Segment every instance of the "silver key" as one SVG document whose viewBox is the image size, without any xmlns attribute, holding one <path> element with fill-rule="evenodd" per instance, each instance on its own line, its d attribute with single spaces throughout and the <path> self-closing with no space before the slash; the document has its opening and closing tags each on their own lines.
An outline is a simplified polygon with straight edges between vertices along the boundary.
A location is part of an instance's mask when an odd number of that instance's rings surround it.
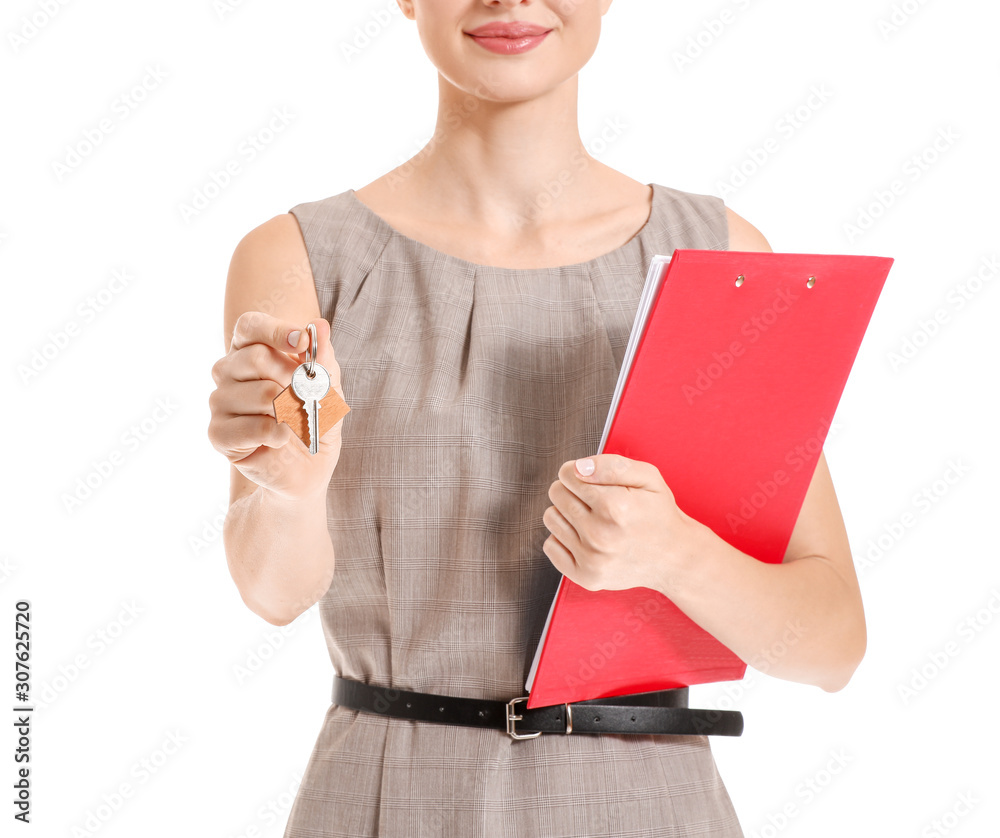
<svg viewBox="0 0 1000 838">
<path fill-rule="evenodd" d="M 308 377 L 309 363 L 302 363 L 293 373 L 291 385 L 296 396 L 304 402 L 303 407 L 307 414 L 309 438 L 309 446 L 310 454 L 318 453 L 319 430 L 318 411 L 321 406 L 320 402 L 328 394 L 331 384 L 329 372 L 319 363 L 313 363 L 313 379 Z"/>
<path fill-rule="evenodd" d="M 317 353 L 317 337 L 315 325 L 310 323 L 307 327 L 309 342 L 307 349 L 309 360 L 298 367 L 293 373 L 291 384 L 294 394 L 304 402 L 303 407 L 307 414 L 310 454 L 318 453 L 319 430 L 318 411 L 321 406 L 320 402 L 329 392 L 331 381 L 328 371 L 316 361 Z"/>
</svg>

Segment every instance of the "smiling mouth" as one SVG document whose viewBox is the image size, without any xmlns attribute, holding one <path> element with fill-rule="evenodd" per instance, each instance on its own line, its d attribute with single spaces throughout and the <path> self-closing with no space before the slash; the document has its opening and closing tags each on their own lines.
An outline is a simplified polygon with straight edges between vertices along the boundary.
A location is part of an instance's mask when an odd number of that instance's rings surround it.
<svg viewBox="0 0 1000 838">
<path fill-rule="evenodd" d="M 481 46 L 494 53 L 507 55 L 522 53 L 537 47 L 551 31 L 540 27 L 530 26 L 526 27 L 483 27 L 465 33 Z"/>
<path fill-rule="evenodd" d="M 552 30 L 536 24 L 520 21 L 512 22 L 496 22 L 487 24 L 465 32 L 473 37 L 506 38 L 518 39 L 543 35 Z"/>
</svg>

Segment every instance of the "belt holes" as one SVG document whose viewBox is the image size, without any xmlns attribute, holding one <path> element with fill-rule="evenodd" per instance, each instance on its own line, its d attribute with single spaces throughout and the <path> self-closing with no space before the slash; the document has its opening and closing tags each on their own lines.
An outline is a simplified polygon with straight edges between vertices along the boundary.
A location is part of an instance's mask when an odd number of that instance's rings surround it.
<svg viewBox="0 0 1000 838">
<path fill-rule="evenodd" d="M 444 712 L 445 708 L 442 706 L 440 707 L 439 708 L 439 712 Z"/>
<path fill-rule="evenodd" d="M 481 710 L 477 712 L 479 716 L 482 717 L 485 715 L 484 711 Z"/>
<path fill-rule="evenodd" d="M 595 716 L 594 719 L 595 722 L 599 722 L 600 721 L 600 717 L 599 716 Z"/>
<path fill-rule="evenodd" d="M 631 720 L 633 723 L 636 719 L 635 715 L 631 716 Z"/>
<path fill-rule="evenodd" d="M 406 706 L 408 709 L 412 707 L 412 705 L 409 701 L 408 703 L 407 701 Z"/>
</svg>

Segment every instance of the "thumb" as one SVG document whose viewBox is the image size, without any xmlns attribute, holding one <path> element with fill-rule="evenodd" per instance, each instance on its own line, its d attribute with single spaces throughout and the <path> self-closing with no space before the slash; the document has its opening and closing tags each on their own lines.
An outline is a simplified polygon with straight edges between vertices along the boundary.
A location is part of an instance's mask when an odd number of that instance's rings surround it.
<svg viewBox="0 0 1000 838">
<path fill-rule="evenodd" d="M 589 483 L 624 486 L 638 488 L 646 488 L 654 478 L 649 469 L 655 469 L 651 464 L 638 461 L 616 454 L 598 454 L 590 457 L 578 459 L 575 464 L 577 476 L 584 482 Z"/>
</svg>

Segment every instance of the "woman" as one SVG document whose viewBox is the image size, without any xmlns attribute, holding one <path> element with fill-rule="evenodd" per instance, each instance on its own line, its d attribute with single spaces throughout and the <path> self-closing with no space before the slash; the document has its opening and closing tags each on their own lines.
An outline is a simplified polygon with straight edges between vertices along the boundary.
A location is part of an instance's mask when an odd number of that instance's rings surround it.
<svg viewBox="0 0 1000 838">
<path fill-rule="evenodd" d="M 835 690 L 844 687 L 865 652 L 864 615 L 848 542 L 825 459 L 821 457 L 782 565 L 766 565 L 734 549 L 681 511 L 654 466 L 608 454 L 592 457 L 597 469 L 587 476 L 574 465 L 598 446 L 650 258 L 678 247 L 770 251 L 759 232 L 715 198 L 633 180 L 587 155 L 577 129 L 577 74 L 594 52 L 609 0 L 398 0 L 440 74 L 436 135 L 415 158 L 360 189 L 299 205 L 250 232 L 235 249 L 228 280 L 225 318 L 228 353 L 215 364 L 210 439 L 233 465 L 225 544 L 231 573 L 247 606 L 274 625 L 285 625 L 318 601 L 335 672 L 347 680 L 380 687 L 383 706 L 358 710 L 334 701 L 326 714 L 289 819 L 284 838 L 331 836 L 739 836 L 743 833 L 705 736 L 620 734 L 544 735 L 517 741 L 501 729 L 405 718 L 399 691 L 501 702 L 519 696 L 561 573 L 589 589 L 656 586 L 741 657 L 776 676 Z M 316 456 L 271 416 L 271 402 L 306 356 L 306 322 L 318 331 L 318 359 L 352 410 L 323 436 Z M 795 622 L 804 629 L 780 657 L 767 654 Z"/>
</svg>

